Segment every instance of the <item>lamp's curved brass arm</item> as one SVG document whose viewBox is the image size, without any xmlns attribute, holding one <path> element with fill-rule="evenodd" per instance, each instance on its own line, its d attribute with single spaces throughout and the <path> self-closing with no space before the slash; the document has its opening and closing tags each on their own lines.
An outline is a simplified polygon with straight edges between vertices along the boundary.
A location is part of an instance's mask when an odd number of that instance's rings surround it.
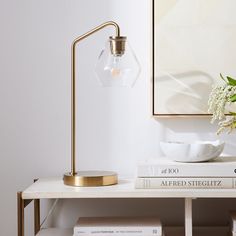
<svg viewBox="0 0 236 236">
<path fill-rule="evenodd" d="M 116 30 L 116 37 L 120 37 L 120 28 L 118 24 L 112 21 L 109 21 L 102 24 L 82 35 L 76 38 L 73 42 L 71 48 L 71 175 L 75 175 L 76 171 L 75 164 L 76 166 L 75 158 L 76 160 L 76 86 L 75 73 L 76 75 L 75 68 L 75 52 L 76 45 L 77 43 L 93 34 L 108 26 L 114 26 Z"/>
<path fill-rule="evenodd" d="M 119 37 L 120 37 L 120 29 L 119 25 L 115 22 L 111 21 L 107 21 L 109 22 L 106 22 L 98 26 L 84 34 L 78 37 L 73 41 L 72 46 L 76 44 L 78 42 L 86 38 L 100 30 L 108 26 L 114 26 L 116 30 L 116 36 Z"/>
</svg>

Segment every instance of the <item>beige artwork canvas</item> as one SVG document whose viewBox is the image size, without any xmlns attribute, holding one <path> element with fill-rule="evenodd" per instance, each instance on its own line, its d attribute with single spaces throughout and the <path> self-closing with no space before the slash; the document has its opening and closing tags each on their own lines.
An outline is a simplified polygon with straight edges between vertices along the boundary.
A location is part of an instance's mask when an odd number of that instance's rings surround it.
<svg viewBox="0 0 236 236">
<path fill-rule="evenodd" d="M 161 116 L 170 115 L 208 115 L 207 111 L 208 107 L 207 102 L 213 84 L 220 82 L 219 77 L 220 73 L 227 75 L 236 76 L 236 13 L 235 15 L 236 4 L 236 0 L 153 0 L 153 94 L 153 115 Z"/>
</svg>

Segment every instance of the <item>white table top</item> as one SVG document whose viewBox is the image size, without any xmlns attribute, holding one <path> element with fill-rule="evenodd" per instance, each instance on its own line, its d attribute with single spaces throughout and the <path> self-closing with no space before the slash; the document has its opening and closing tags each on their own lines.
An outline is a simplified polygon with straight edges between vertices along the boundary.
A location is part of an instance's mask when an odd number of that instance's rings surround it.
<svg viewBox="0 0 236 236">
<path fill-rule="evenodd" d="M 73 187 L 64 185 L 62 178 L 47 178 L 45 179 L 40 179 L 36 182 L 23 191 L 22 195 L 23 199 L 31 199 L 54 198 L 236 198 L 236 189 L 134 189 L 134 180 L 120 179 L 117 185 L 101 187 Z"/>
</svg>

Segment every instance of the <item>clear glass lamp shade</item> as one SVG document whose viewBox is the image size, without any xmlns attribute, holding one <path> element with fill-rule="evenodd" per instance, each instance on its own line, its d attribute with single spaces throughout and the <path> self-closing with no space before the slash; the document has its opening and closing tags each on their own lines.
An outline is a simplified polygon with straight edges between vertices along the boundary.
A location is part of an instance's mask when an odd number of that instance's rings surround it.
<svg viewBox="0 0 236 236">
<path fill-rule="evenodd" d="M 105 49 L 103 49 L 98 58 L 98 60 L 95 66 L 95 72 L 103 86 L 106 87 L 116 86 L 133 87 L 139 75 L 141 70 L 140 65 L 133 51 L 126 40 L 125 50 L 124 54 L 119 56 L 113 55 L 111 52 L 110 45 L 109 41 L 105 44 Z"/>
</svg>

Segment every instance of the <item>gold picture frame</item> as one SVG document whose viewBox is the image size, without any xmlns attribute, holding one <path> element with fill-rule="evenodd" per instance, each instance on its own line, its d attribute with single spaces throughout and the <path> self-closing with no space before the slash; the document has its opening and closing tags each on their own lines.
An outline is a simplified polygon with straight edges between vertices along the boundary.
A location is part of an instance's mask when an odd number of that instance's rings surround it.
<svg viewBox="0 0 236 236">
<path fill-rule="evenodd" d="M 236 18 L 229 16 L 229 11 L 235 8 L 229 4 L 236 5 L 235 1 L 231 0 L 211 0 L 207 1 L 203 0 L 152 0 L 152 102 L 152 115 L 155 117 L 208 117 L 211 115 L 207 113 L 207 101 L 213 85 L 219 81 L 219 73 L 236 75 L 233 63 L 236 50 L 232 42 L 236 41 Z"/>
</svg>

